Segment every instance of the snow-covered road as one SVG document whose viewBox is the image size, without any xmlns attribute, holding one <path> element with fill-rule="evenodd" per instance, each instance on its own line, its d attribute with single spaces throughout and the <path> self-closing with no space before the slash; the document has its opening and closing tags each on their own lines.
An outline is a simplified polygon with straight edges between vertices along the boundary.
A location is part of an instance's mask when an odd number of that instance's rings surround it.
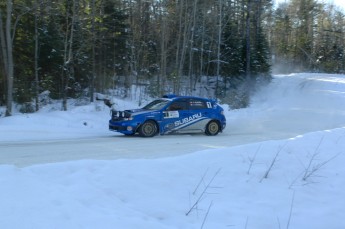
<svg viewBox="0 0 345 229">
<path fill-rule="evenodd" d="M 276 76 L 272 83 L 257 93 L 253 100 L 250 108 L 237 110 L 227 111 L 227 127 L 225 131 L 217 136 L 213 137 L 202 135 L 177 135 L 159 136 L 152 138 L 129 137 L 109 132 L 106 127 L 108 116 L 107 111 L 94 113 L 83 110 L 74 110 L 69 113 L 58 112 L 54 115 L 61 121 L 44 121 L 47 117 L 46 113 L 27 115 L 20 115 L 0 120 L 0 164 L 13 164 L 21 167 L 36 164 L 85 159 L 98 159 L 102 160 L 128 158 L 154 158 L 175 156 L 212 148 L 220 148 L 256 142 L 288 138 L 314 131 L 332 129 L 345 126 L 345 92 L 343 91 L 345 80 L 343 76 L 335 75 L 300 74 L 288 76 Z M 84 130 L 86 121 L 90 128 Z M 67 120 L 68 125 L 64 125 L 64 120 Z M 80 131 L 76 131 L 79 127 Z"/>
<path fill-rule="evenodd" d="M 63 140 L 50 140 L 23 142 L 8 142 L 0 143 L 0 164 L 13 164 L 21 167 L 36 164 L 75 160 L 86 159 L 98 159 L 102 160 L 128 158 L 154 158 L 176 156 L 212 148 L 221 148 L 278 138 L 276 134 L 271 133 L 255 133 L 241 134 L 243 133 L 228 135 L 227 133 L 221 134 L 215 137 L 210 137 L 203 135 L 180 135 L 158 136 L 153 138 L 128 137 L 119 135 L 100 138 L 100 137 Z M 291 137 L 294 135 L 285 133 L 286 134 L 279 137 Z"/>
</svg>

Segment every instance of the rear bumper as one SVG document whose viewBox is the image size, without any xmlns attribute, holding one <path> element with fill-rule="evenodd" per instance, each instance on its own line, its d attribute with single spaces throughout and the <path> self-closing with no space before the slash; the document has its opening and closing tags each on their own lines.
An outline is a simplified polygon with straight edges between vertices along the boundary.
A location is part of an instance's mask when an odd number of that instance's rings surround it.
<svg viewBox="0 0 345 229">
<path fill-rule="evenodd" d="M 222 123 L 222 132 L 226 127 L 226 123 Z"/>
</svg>

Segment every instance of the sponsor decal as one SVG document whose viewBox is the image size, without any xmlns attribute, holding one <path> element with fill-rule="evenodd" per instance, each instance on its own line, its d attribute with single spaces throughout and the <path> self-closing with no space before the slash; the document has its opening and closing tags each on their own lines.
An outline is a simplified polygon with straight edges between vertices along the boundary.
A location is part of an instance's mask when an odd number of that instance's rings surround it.
<svg viewBox="0 0 345 229">
<path fill-rule="evenodd" d="M 172 123 L 168 123 L 170 124 L 166 124 L 164 129 L 166 130 L 164 131 L 169 131 L 173 129 L 174 128 L 174 124 Z"/>
<path fill-rule="evenodd" d="M 196 113 L 198 114 L 195 114 L 191 116 L 184 118 L 180 120 L 178 120 L 174 122 L 175 126 L 176 127 L 186 124 L 202 117 L 202 114 L 200 113 Z"/>
</svg>

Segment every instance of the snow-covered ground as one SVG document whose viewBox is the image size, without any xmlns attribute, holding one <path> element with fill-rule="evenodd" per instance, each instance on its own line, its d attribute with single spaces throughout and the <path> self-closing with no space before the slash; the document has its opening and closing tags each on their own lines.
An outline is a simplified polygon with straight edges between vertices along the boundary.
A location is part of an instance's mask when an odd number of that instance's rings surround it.
<svg viewBox="0 0 345 229">
<path fill-rule="evenodd" d="M 345 75 L 299 74 L 286 76 L 275 76 L 273 82 L 256 94 L 250 107 L 246 109 L 227 111 L 227 129 L 218 136 L 190 135 L 159 136 L 152 138 L 127 137 L 107 131 L 108 109 L 99 103 L 86 106 L 72 107 L 68 112 L 52 111 L 52 106 L 43 107 L 37 114 L 19 114 L 6 118 L 0 118 L 0 229 L 51 228 L 141 228 L 157 229 L 174 228 L 184 229 L 205 228 L 229 228 L 266 229 L 275 228 L 306 229 L 345 229 Z M 125 142 L 115 153 L 124 152 L 111 161 L 110 155 L 121 142 Z M 134 103 L 118 101 L 119 108 L 133 108 Z M 108 152 L 108 156 L 98 157 L 88 151 L 98 151 L 102 155 Z M 75 158 L 59 158 L 68 153 L 80 156 Z M 41 157 L 34 154 L 36 148 Z M 129 154 L 137 154 L 131 160 Z M 63 146 L 72 147 L 68 151 Z M 155 152 L 150 157 L 147 152 Z M 43 159 L 42 155 L 50 156 Z"/>
</svg>

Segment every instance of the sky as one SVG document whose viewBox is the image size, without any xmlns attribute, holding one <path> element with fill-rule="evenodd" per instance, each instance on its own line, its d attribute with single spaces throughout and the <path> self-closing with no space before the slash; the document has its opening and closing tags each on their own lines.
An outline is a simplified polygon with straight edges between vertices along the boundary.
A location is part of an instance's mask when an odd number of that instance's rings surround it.
<svg viewBox="0 0 345 229">
<path fill-rule="evenodd" d="M 269 85 L 260 89 L 252 99 L 250 107 L 231 111 L 224 105 L 227 122 L 227 128 L 217 136 L 193 135 L 169 135 L 150 138 L 130 137 L 108 131 L 109 109 L 100 103 L 74 106 L 75 101 L 69 101 L 69 111 L 59 111 L 61 103 L 50 101 L 35 114 L 21 114 L 15 111 L 12 117 L 3 117 L 4 108 L 0 107 L 0 206 L 0 229 L 44 229 L 49 228 L 80 229 L 177 229 L 269 229 L 273 228 L 302 229 L 345 229 L 345 109 L 345 75 L 306 74 L 276 75 Z M 122 157 L 114 160 L 95 158 L 91 155 L 115 154 L 119 149 L 124 152 Z M 184 153 L 183 148 L 192 146 L 192 142 L 208 146 L 208 149 Z M 224 146 L 224 141 L 235 142 L 240 138 L 245 140 L 256 137 L 256 142 L 241 143 L 231 147 Z M 82 155 L 82 159 L 65 161 L 59 159 L 66 153 Z M 137 108 L 136 103 L 117 99 L 118 107 Z M 183 154 L 166 155 L 172 143 Z M 50 161 L 35 161 L 40 153 Z M 127 158 L 126 154 L 142 155 L 138 158 Z M 141 146 L 137 152 L 130 151 L 135 145 Z M 149 152 L 157 154 L 154 158 L 145 157 Z M 89 152 L 90 146 L 97 146 L 95 152 Z M 128 142 L 127 147 L 119 146 L 119 142 Z M 281 137 L 285 132 L 290 132 L 290 137 Z M 31 152 L 34 147 L 42 152 Z M 265 138 L 268 133 L 272 134 L 270 139 Z"/>
<path fill-rule="evenodd" d="M 341 7 L 345 12 L 345 1 L 343 0 L 318 0 L 321 2 L 329 3 L 333 3 L 338 6 Z M 282 2 L 286 2 L 290 0 L 275 0 L 276 3 Z"/>
</svg>

